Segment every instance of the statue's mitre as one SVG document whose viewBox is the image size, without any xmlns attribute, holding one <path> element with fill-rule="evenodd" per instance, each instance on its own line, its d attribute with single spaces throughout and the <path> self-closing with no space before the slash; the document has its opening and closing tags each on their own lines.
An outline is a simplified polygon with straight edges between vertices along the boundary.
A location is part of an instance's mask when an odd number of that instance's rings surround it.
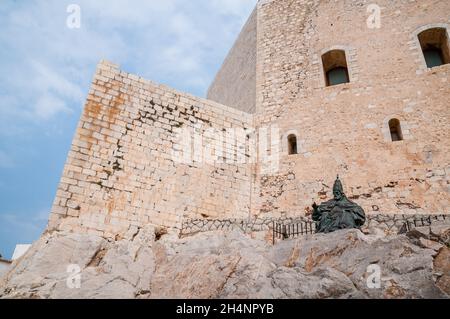
<svg viewBox="0 0 450 319">
<path fill-rule="evenodd" d="M 339 192 L 344 193 L 343 188 L 343 186 L 340 180 L 339 175 L 338 175 L 333 187 L 333 192 L 341 191 Z"/>
</svg>

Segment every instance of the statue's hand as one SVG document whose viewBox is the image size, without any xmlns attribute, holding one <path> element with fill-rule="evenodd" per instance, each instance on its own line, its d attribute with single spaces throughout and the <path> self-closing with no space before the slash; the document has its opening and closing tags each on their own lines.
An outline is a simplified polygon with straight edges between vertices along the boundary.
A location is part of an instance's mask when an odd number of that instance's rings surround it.
<svg viewBox="0 0 450 319">
<path fill-rule="evenodd" d="M 318 207 L 318 205 L 314 202 L 313 206 L 312 204 L 313 209 L 315 209 L 315 211 Z"/>
</svg>

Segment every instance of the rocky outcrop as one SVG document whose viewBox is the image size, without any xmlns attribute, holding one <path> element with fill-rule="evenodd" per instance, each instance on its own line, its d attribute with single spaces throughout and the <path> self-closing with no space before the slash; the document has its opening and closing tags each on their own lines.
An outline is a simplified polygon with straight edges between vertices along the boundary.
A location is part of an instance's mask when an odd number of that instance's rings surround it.
<svg viewBox="0 0 450 319">
<path fill-rule="evenodd" d="M 450 286 L 448 234 L 450 227 L 429 227 L 414 230 L 406 235 L 387 237 L 383 235 L 365 235 L 358 230 L 346 230 L 333 233 L 312 235 L 296 240 L 286 240 L 273 246 L 262 240 L 253 239 L 238 230 L 227 232 L 220 231 L 203 233 L 181 239 L 172 234 L 165 234 L 150 227 L 131 230 L 127 235 L 114 241 L 95 236 L 55 232 L 45 235 L 18 261 L 13 264 L 11 271 L 0 280 L 0 298 L 7 298 L 449 298 Z M 371 265 L 379 266 L 381 284 L 379 288 L 368 285 L 372 275 Z"/>
</svg>

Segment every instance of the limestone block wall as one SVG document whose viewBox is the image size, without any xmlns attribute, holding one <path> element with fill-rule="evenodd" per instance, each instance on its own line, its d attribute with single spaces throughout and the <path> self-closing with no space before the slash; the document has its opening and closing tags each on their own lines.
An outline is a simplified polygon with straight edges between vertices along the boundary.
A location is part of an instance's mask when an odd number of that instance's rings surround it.
<svg viewBox="0 0 450 319">
<path fill-rule="evenodd" d="M 256 55 L 257 33 L 257 10 L 255 9 L 240 34 L 233 47 L 230 51 L 221 68 L 217 74 L 207 93 L 207 98 L 249 113 L 254 113 L 256 105 Z"/>
<path fill-rule="evenodd" d="M 246 218 L 249 214 L 251 166 L 237 161 L 237 155 L 244 156 L 247 149 L 237 146 L 235 141 L 220 138 L 220 134 L 210 134 L 206 142 L 212 145 L 222 143 L 224 150 L 221 161 L 204 163 L 196 152 L 192 161 L 181 161 L 179 150 L 188 145 L 193 148 L 193 138 L 186 141 L 177 132 L 186 128 L 202 137 L 208 128 L 221 132 L 233 128 L 246 128 L 252 126 L 252 117 L 248 114 L 223 105 L 184 94 L 122 71 L 116 65 L 103 61 L 98 67 L 73 142 L 55 199 L 49 222 L 49 228 L 79 232 L 90 232 L 108 237 L 112 237 L 148 223 L 161 226 L 179 228 L 184 218 L 211 218 L 234 217 Z"/>
<path fill-rule="evenodd" d="M 325 201 L 332 196 L 331 191 L 336 175 L 340 174 L 348 197 L 362 205 L 368 214 L 449 214 L 450 155 L 450 111 L 448 107 L 450 92 L 450 64 L 427 70 L 417 39 L 417 32 L 431 26 L 449 26 L 449 1 L 331 1 L 276 0 L 260 2 L 258 12 L 257 109 L 255 125 L 277 125 L 280 129 L 281 159 L 278 172 L 271 174 L 259 174 L 254 191 L 253 215 L 289 216 L 308 213 L 313 201 Z M 321 57 L 323 53 L 336 48 L 345 50 L 351 83 L 329 87 L 325 86 Z M 372 29 L 367 27 L 368 6 L 374 2 L 381 8 L 381 27 Z M 404 140 L 392 143 L 388 123 L 393 117 L 400 121 Z M 298 155 L 287 155 L 287 135 L 294 133 L 297 137 Z"/>
<path fill-rule="evenodd" d="M 94 233 L 111 237 L 147 223 L 180 229 L 184 219 L 200 220 L 235 219 L 251 220 L 296 219 L 311 213 L 311 203 L 324 201 L 332 197 L 332 186 L 337 174 L 341 176 L 347 196 L 362 206 L 369 216 L 390 215 L 450 214 L 450 139 L 448 98 L 450 94 L 450 65 L 427 69 L 416 35 L 429 27 L 438 26 L 450 30 L 450 2 L 429 0 L 415 1 L 376 0 L 381 10 L 381 28 L 367 28 L 369 0 L 265 0 L 259 2 L 209 90 L 208 97 L 223 104 L 190 96 L 119 70 L 118 66 L 105 62 L 99 64 L 68 158 L 50 217 L 49 228 Z M 278 145 L 279 150 L 269 149 L 270 157 L 280 157 L 272 171 L 266 172 L 266 163 L 251 164 L 256 158 L 250 150 L 258 142 L 246 136 L 245 146 L 223 136 L 232 129 L 277 129 L 279 136 L 271 135 L 271 146 Z M 351 82 L 327 88 L 321 55 L 333 49 L 344 50 Z M 187 147 L 194 150 L 198 144 L 223 145 L 222 161 L 211 163 L 202 161 L 202 154 L 195 153 L 192 161 L 185 162 L 179 152 Z M 392 143 L 388 122 L 394 118 L 399 120 L 404 140 Z M 297 154 L 288 155 L 288 138 L 293 133 L 297 138 Z M 188 128 L 200 139 L 180 139 L 179 131 Z M 265 157 L 259 152 L 258 159 Z"/>
</svg>

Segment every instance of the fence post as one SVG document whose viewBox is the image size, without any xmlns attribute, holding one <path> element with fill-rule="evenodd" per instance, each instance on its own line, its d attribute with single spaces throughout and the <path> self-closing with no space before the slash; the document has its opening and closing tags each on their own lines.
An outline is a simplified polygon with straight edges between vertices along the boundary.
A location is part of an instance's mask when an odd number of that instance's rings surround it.
<svg viewBox="0 0 450 319">
<path fill-rule="evenodd" d="M 273 245 L 275 245 L 275 221 L 273 221 L 272 229 L 273 235 Z"/>
</svg>

